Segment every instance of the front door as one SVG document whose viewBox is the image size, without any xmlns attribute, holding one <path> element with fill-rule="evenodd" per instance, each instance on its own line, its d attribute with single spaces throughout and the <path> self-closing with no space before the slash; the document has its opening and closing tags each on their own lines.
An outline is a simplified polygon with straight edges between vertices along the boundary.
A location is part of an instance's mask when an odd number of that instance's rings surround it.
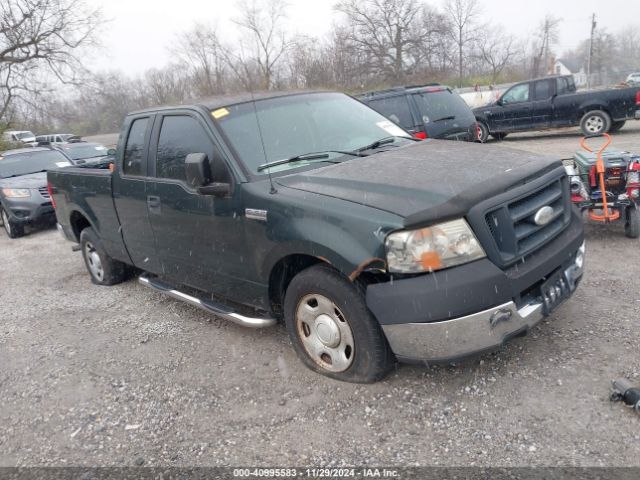
<svg viewBox="0 0 640 480">
<path fill-rule="evenodd" d="M 244 238 L 243 216 L 236 206 L 240 198 L 238 194 L 223 198 L 200 194 L 186 182 L 185 158 L 188 153 L 205 153 L 212 164 L 226 164 L 208 126 L 196 112 L 186 111 L 178 114 L 174 112 L 158 117 L 154 130 L 151 155 L 154 180 L 148 194 L 149 213 L 156 240 L 156 246 L 161 260 L 164 275 L 175 282 L 233 298 L 235 289 L 242 288 L 243 278 L 247 278 L 248 258 Z M 230 181 L 230 175 L 227 170 L 221 175 L 228 175 L 226 179 L 213 178 L 213 181 Z M 220 175 L 220 168 L 213 168 L 214 175 Z"/>
<path fill-rule="evenodd" d="M 496 126 L 495 130 L 502 132 L 524 130 L 530 127 L 532 115 L 532 109 L 530 93 L 530 83 L 523 83 L 515 86 L 508 90 L 500 99 L 500 109 L 494 120 Z"/>
</svg>

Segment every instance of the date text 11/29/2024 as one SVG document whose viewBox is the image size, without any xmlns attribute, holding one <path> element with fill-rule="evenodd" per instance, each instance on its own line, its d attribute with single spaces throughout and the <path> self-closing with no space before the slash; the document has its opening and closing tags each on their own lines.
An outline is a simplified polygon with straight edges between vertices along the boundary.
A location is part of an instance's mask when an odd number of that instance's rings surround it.
<svg viewBox="0 0 640 480">
<path fill-rule="evenodd" d="M 242 468 L 233 470 L 233 477 L 238 478 L 332 478 L 399 478 L 399 473 L 397 469 L 379 468 Z"/>
</svg>

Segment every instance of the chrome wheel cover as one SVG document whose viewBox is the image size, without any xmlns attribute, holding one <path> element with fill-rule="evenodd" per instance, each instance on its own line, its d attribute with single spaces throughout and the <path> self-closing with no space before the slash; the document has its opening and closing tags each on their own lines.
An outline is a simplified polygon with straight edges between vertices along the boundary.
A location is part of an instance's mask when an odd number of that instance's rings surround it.
<svg viewBox="0 0 640 480">
<path fill-rule="evenodd" d="M 4 209 L 1 210 L 2 214 L 2 219 L 3 225 L 7 234 L 10 236 L 12 235 L 11 226 L 8 217 Z"/>
<path fill-rule="evenodd" d="M 98 253 L 90 241 L 85 243 L 84 251 L 87 264 L 90 272 L 95 279 L 99 281 L 103 281 L 104 277 L 104 270 Z"/>
<path fill-rule="evenodd" d="M 587 118 L 585 124 L 585 128 L 588 132 L 593 134 L 601 132 L 604 128 L 604 121 L 602 117 L 593 115 Z"/>
<path fill-rule="evenodd" d="M 295 315 L 296 331 L 308 356 L 319 366 L 327 371 L 336 373 L 345 371 L 352 365 L 355 354 L 355 345 L 351 329 L 345 317 L 337 306 L 325 296 L 318 294 L 310 294 L 302 298 L 298 304 Z"/>
</svg>

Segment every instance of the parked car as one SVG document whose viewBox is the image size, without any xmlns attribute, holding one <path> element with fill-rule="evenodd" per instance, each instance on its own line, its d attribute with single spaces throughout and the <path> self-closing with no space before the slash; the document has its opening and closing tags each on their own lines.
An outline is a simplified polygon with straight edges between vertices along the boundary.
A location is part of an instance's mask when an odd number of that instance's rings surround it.
<svg viewBox="0 0 640 480">
<path fill-rule="evenodd" d="M 24 227 L 29 224 L 33 224 L 40 221 L 52 221 L 56 218 L 47 188 L 46 171 L 57 168 L 72 166 L 67 157 L 61 152 L 47 148 L 36 147 L 32 148 L 11 150 L 0 153 L 0 220 L 9 238 L 16 238 L 24 235 Z"/>
<path fill-rule="evenodd" d="M 35 141 L 41 144 L 65 144 L 70 142 L 82 140 L 80 137 L 72 134 L 48 134 L 46 135 L 40 135 L 36 136 Z"/>
<path fill-rule="evenodd" d="M 298 355 L 309 368 L 342 381 L 369 382 L 382 378 L 396 361 L 443 362 L 493 349 L 514 336 L 523 334 L 572 294 L 582 276 L 584 253 L 583 224 L 570 199 L 569 184 L 562 162 L 533 154 L 464 142 L 418 141 L 380 114 L 352 98 L 339 93 L 271 93 L 222 97 L 203 104 L 146 110 L 126 116 L 113 169 L 73 167 L 49 172 L 48 177 L 60 229 L 68 240 L 78 243 L 91 279 L 97 285 L 113 285 L 126 279 L 131 266 L 144 271 L 140 283 L 248 327 L 266 327 L 283 319 Z"/>
<path fill-rule="evenodd" d="M 575 126 L 579 125 L 584 135 L 588 136 L 617 131 L 622 128 L 627 120 L 640 118 L 640 88 L 636 87 L 606 89 L 577 92 L 573 78 L 573 75 L 542 78 L 516 84 L 509 88 L 496 102 L 473 110 L 479 124 L 481 141 L 486 141 L 490 135 L 497 139 L 503 139 L 508 133 Z"/>
<path fill-rule="evenodd" d="M 102 162 L 107 157 L 114 154 L 116 150 L 110 149 L 99 143 L 83 142 L 71 143 L 61 145 L 57 147 L 60 150 L 68 157 L 74 165 L 79 165 L 87 163 L 93 163 Z"/>
<path fill-rule="evenodd" d="M 3 131 L 3 137 L 6 141 L 19 143 L 26 144 L 32 144 L 36 142 L 35 134 L 30 131 Z"/>
<path fill-rule="evenodd" d="M 430 85 L 397 87 L 392 89 L 370 92 L 360 95 L 358 99 L 413 134 L 417 138 L 423 139 L 428 138 L 473 141 L 477 140 L 478 132 L 475 117 L 471 109 L 458 94 L 448 87 L 437 84 Z"/>
<path fill-rule="evenodd" d="M 626 82 L 627 83 L 635 86 L 640 85 L 640 72 L 636 72 L 628 75 Z"/>
</svg>

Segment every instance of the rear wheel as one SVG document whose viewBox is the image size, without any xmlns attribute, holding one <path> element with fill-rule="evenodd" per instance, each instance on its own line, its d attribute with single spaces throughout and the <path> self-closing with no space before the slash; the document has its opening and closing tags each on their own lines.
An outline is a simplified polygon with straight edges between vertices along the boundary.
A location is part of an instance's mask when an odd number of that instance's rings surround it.
<svg viewBox="0 0 640 480">
<path fill-rule="evenodd" d="M 0 206 L 0 220 L 3 226 L 8 237 L 13 239 L 18 238 L 24 235 L 24 225 L 17 223 L 10 219 L 8 215 L 2 206 Z"/>
<path fill-rule="evenodd" d="M 618 131 L 623 128 L 624 124 L 625 126 L 626 121 L 618 121 L 612 123 L 610 128 L 609 130 L 610 132 L 614 132 Z"/>
<path fill-rule="evenodd" d="M 114 285 L 126 280 L 128 271 L 127 266 L 123 263 L 113 259 L 107 255 L 98 236 L 90 226 L 81 231 L 80 240 L 81 248 L 84 261 L 93 283 L 100 285 Z"/>
<path fill-rule="evenodd" d="M 595 110 L 585 113 L 582 118 L 580 124 L 582 132 L 586 136 L 593 136 L 600 135 L 609 131 L 612 125 L 610 116 L 605 112 L 601 110 Z"/>
<path fill-rule="evenodd" d="M 315 265 L 301 272 L 293 278 L 287 289 L 285 297 L 285 323 L 296 352 L 306 366 L 319 373 L 338 380 L 361 383 L 370 383 L 382 379 L 394 365 L 395 359 L 390 350 L 380 326 L 366 306 L 363 292 L 333 269 L 325 265 Z"/>
<path fill-rule="evenodd" d="M 625 227 L 625 235 L 630 238 L 640 238 L 640 209 L 636 206 L 632 206 L 626 208 Z"/>
</svg>

